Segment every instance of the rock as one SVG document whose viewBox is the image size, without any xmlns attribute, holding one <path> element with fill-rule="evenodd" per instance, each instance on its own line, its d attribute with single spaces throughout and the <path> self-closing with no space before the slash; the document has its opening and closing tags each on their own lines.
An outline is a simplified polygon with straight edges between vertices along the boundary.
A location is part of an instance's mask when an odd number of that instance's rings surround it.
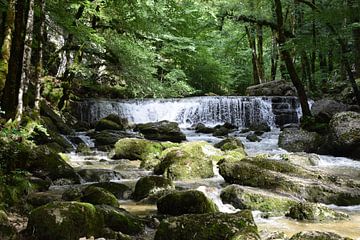
<svg viewBox="0 0 360 240">
<path fill-rule="evenodd" d="M 127 129 L 129 124 L 128 123 L 127 119 L 120 118 L 119 116 L 114 114 L 111 114 L 104 118 L 103 118 L 96 123 L 95 125 L 95 129 L 96 131 L 109 130 L 123 130 Z"/>
<path fill-rule="evenodd" d="M 103 219 L 94 206 L 88 203 L 70 202 L 53 202 L 35 209 L 30 213 L 28 225 L 26 231 L 28 235 L 33 236 L 40 240 L 74 240 L 84 236 L 89 237 L 93 236 L 98 237 L 102 236 Z"/>
<path fill-rule="evenodd" d="M 134 130 L 139 132 L 143 134 L 146 139 L 152 140 L 165 141 L 178 142 L 178 143 L 183 141 L 186 140 L 186 136 L 181 131 L 176 122 L 162 121 L 158 122 L 141 124 L 136 125 L 135 129 Z"/>
<path fill-rule="evenodd" d="M 32 176 L 28 178 L 28 179 L 30 183 L 36 190 L 40 192 L 47 191 L 49 188 L 51 184 L 51 181 L 48 179 L 43 179 L 36 177 Z"/>
<path fill-rule="evenodd" d="M 285 234 L 284 232 L 278 232 L 280 231 L 274 232 L 261 231 L 260 234 L 261 235 L 261 239 L 266 240 L 289 240 L 289 239 Z"/>
<path fill-rule="evenodd" d="M 32 206 L 37 207 L 44 205 L 45 205 L 52 202 L 61 200 L 61 195 L 56 194 L 48 192 L 38 192 L 34 193 L 31 193 L 27 198 L 27 202 L 31 204 Z"/>
<path fill-rule="evenodd" d="M 334 100 L 326 99 L 320 99 L 322 100 L 315 101 L 311 108 L 312 115 L 315 117 L 316 121 L 324 123 L 329 123 L 332 117 L 337 113 L 343 112 L 347 110 L 347 105 L 343 104 Z"/>
<path fill-rule="evenodd" d="M 183 143 L 178 147 L 170 148 L 164 151 L 163 156 L 160 163 L 155 167 L 154 173 L 158 175 L 164 174 L 165 177 L 175 180 L 188 179 L 194 179 L 209 178 L 214 176 L 213 167 L 213 161 L 220 160 L 220 157 L 223 155 L 219 149 L 214 148 L 211 144 L 204 142 L 186 142 L 188 143 Z"/>
<path fill-rule="evenodd" d="M 92 184 L 89 186 L 99 187 L 104 189 L 108 191 L 114 195 L 117 199 L 127 199 L 130 197 L 131 193 L 131 189 L 126 185 L 121 183 L 111 182 L 101 182 L 99 183 Z"/>
<path fill-rule="evenodd" d="M 19 239 L 15 227 L 11 226 L 8 220 L 8 216 L 7 215 L 4 211 L 0 210 L 0 239 L 3 240 L 15 240 Z"/>
<path fill-rule="evenodd" d="M 352 112 L 343 112 L 334 115 L 330 122 L 330 145 L 332 146 L 330 150 L 335 154 L 339 156 L 349 156 L 360 160 L 360 113 Z"/>
<path fill-rule="evenodd" d="M 77 187 L 70 187 L 63 192 L 62 196 L 62 200 L 69 201 L 80 201 L 80 200 L 83 195 L 81 188 Z"/>
<path fill-rule="evenodd" d="M 352 240 L 349 238 L 342 237 L 334 233 L 330 232 L 311 231 L 307 231 L 305 232 L 301 232 L 296 234 L 289 239 L 292 240 Z"/>
<path fill-rule="evenodd" d="M 262 190 L 254 188 L 244 187 L 236 184 L 225 187 L 221 192 L 220 196 L 222 201 L 227 204 L 232 204 L 235 208 L 239 209 L 243 209 L 256 210 L 264 212 L 270 212 L 272 216 L 279 215 L 284 215 L 288 211 L 290 207 L 296 204 L 297 200 L 267 191 Z"/>
<path fill-rule="evenodd" d="M 304 202 L 299 202 L 291 207 L 286 215 L 288 217 L 299 220 L 304 220 L 314 222 L 332 221 L 337 220 L 342 220 L 347 219 L 350 217 L 348 215 L 340 212 L 337 212 L 325 206 L 326 205 Z"/>
<path fill-rule="evenodd" d="M 95 152 L 91 151 L 90 147 L 83 143 L 81 143 L 77 146 L 76 150 L 76 154 L 77 153 L 84 155 L 93 155 L 94 153 Z"/>
<path fill-rule="evenodd" d="M 301 126 L 297 123 L 287 123 L 289 124 L 285 124 L 281 126 L 281 131 L 284 131 L 282 130 L 290 128 L 299 129 L 300 127 Z"/>
<path fill-rule="evenodd" d="M 81 176 L 81 178 L 87 182 L 107 182 L 109 181 L 122 179 L 122 177 L 120 173 L 116 171 L 108 169 L 83 169 L 77 172 Z"/>
<path fill-rule="evenodd" d="M 297 129 L 292 128 L 288 129 L 284 129 L 280 134 L 279 137 L 279 143 L 278 141 L 279 147 L 280 147 L 288 151 L 295 152 L 317 152 L 319 148 L 322 143 L 321 136 L 318 134 L 314 132 L 308 132 L 304 130 L 300 129 Z"/>
<path fill-rule="evenodd" d="M 227 138 L 214 145 L 214 147 L 219 148 L 223 151 L 234 150 L 240 150 L 244 151 L 244 146 L 242 142 L 237 138 L 233 137 L 228 137 L 230 138 Z"/>
<path fill-rule="evenodd" d="M 257 228 L 250 211 L 243 211 L 233 214 L 218 213 L 198 214 L 192 214 L 168 218 L 161 221 L 160 225 L 155 235 L 155 240 L 187 240 L 192 239 L 203 240 L 207 239 L 216 240 L 238 240 L 242 239 L 255 240 L 261 239 L 258 235 Z"/>
<path fill-rule="evenodd" d="M 115 154 L 112 159 L 123 159 L 136 160 L 140 160 L 144 161 L 148 159 L 159 159 L 162 151 L 169 147 L 178 146 L 175 144 L 171 144 L 149 141 L 149 140 L 130 138 L 125 138 L 119 140 L 115 145 Z"/>
<path fill-rule="evenodd" d="M 105 205 L 98 205 L 100 206 L 96 206 L 97 212 L 103 216 L 105 226 L 116 232 L 120 231 L 122 233 L 130 235 L 135 235 L 141 233 L 145 230 L 145 227 L 141 220 L 138 217 L 134 216 L 126 211 L 126 210 L 113 207 Z"/>
<path fill-rule="evenodd" d="M 158 176 L 147 176 L 139 179 L 136 184 L 134 192 L 132 196 L 136 201 L 138 201 L 147 197 L 151 194 L 156 193 L 156 192 L 171 189 L 175 189 L 175 187 L 171 180 Z"/>
<path fill-rule="evenodd" d="M 162 214 L 166 214 L 170 215 L 175 216 L 186 214 L 196 214 L 211 213 L 218 212 L 217 206 L 201 192 L 196 190 L 190 190 L 186 191 L 182 191 L 171 193 L 163 197 L 158 200 L 157 205 L 158 213 Z"/>
<path fill-rule="evenodd" d="M 275 81 L 272 81 L 252 86 L 247 88 L 246 91 L 246 95 L 249 96 L 296 96 L 296 90 L 290 82 L 286 82 L 285 80 L 279 80 Z"/>
<path fill-rule="evenodd" d="M 199 123 L 197 124 L 196 124 L 195 128 L 195 132 L 198 133 L 210 134 L 214 132 L 215 130 L 214 128 L 206 127 L 203 123 Z"/>
<path fill-rule="evenodd" d="M 136 134 L 130 133 L 124 131 L 108 130 L 102 130 L 104 131 L 90 133 L 89 135 L 93 140 L 94 138 L 95 146 L 99 147 L 102 146 L 109 146 L 112 148 L 116 142 L 123 138 L 131 138 L 138 137 Z"/>
<path fill-rule="evenodd" d="M 319 155 L 309 153 L 305 153 L 299 152 L 300 153 L 296 153 L 282 154 L 281 157 L 282 159 L 291 163 L 294 164 L 302 166 L 314 166 L 318 165 L 319 161 L 321 160 L 319 156 Z"/>
<path fill-rule="evenodd" d="M 226 136 L 231 132 L 233 131 L 225 127 L 222 126 L 218 128 L 215 128 L 215 131 L 213 132 L 213 136 L 219 137 L 224 136 Z"/>
<path fill-rule="evenodd" d="M 269 132 L 271 131 L 271 127 L 266 123 L 265 122 L 261 122 L 259 123 L 254 123 L 249 126 L 249 128 L 251 131 L 260 132 Z"/>
<path fill-rule="evenodd" d="M 246 139 L 250 141 L 251 142 L 259 142 L 262 140 L 255 134 L 248 134 L 246 137 Z"/>
<path fill-rule="evenodd" d="M 82 196 L 80 200 L 83 202 L 87 202 L 95 205 L 99 205 L 103 204 L 115 207 L 118 207 L 119 205 L 117 198 L 110 192 L 102 188 L 93 186 L 90 186 L 85 188 L 82 192 Z"/>
<path fill-rule="evenodd" d="M 53 130 L 53 131 L 57 131 L 61 133 L 61 134 L 70 135 L 74 134 L 74 130 L 70 128 L 58 114 L 54 112 L 49 105 L 47 105 L 45 101 L 41 101 L 40 107 L 41 113 L 41 115 L 46 117 L 50 118 L 53 124 L 54 125 L 49 128 Z M 56 129 L 53 129 L 55 125 Z"/>
</svg>

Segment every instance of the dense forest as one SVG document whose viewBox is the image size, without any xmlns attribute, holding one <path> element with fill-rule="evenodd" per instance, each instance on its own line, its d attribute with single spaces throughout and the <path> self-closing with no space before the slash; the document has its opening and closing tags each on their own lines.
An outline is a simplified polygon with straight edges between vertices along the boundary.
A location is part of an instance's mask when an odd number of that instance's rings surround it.
<svg viewBox="0 0 360 240">
<path fill-rule="evenodd" d="M 265 196 L 233 188 L 222 188 L 221 199 L 239 209 L 257 210 L 285 215 L 284 208 L 294 207 L 285 216 L 297 215 L 298 220 L 308 220 L 304 209 L 297 209 L 305 206 L 315 211 L 329 211 L 323 207 L 306 205 L 314 202 L 347 206 L 360 204 L 360 175 L 354 177 L 336 173 L 325 173 L 307 169 L 298 162 L 303 156 L 292 158 L 294 151 L 348 157 L 350 162 L 360 158 L 360 0 L 64 0 L 0 0 L 0 239 L 46 240 L 50 239 L 69 240 L 92 236 L 110 239 L 205 239 L 261 239 L 251 214 L 245 210 L 232 215 L 221 215 L 217 206 L 211 202 L 199 207 L 202 211 L 183 209 L 179 202 L 189 204 L 204 197 L 194 190 L 169 197 L 175 189 L 172 180 L 206 179 L 214 176 L 213 163 L 217 164 L 221 175 L 226 183 L 265 189 L 272 193 Z M 245 96 L 266 96 L 280 95 L 278 99 L 267 98 L 241 99 L 235 101 L 249 101 L 242 107 L 234 106 L 233 98 L 226 98 L 210 115 L 241 108 L 240 114 L 228 117 L 217 126 L 205 126 L 207 122 L 199 116 L 186 131 L 173 119 L 150 124 L 141 121 L 132 123 L 112 112 L 91 122 L 84 121 L 84 112 L 74 114 L 74 106 L 85 109 L 88 99 L 109 101 L 134 100 L 139 102 L 127 102 L 130 106 L 141 105 L 148 99 L 181 99 L 204 96 L 210 97 Z M 122 159 L 141 161 L 137 171 L 144 169 L 165 177 L 143 180 L 161 189 L 160 194 L 148 197 L 151 204 L 157 203 L 158 215 L 139 218 L 119 208 L 118 199 L 141 201 L 135 186 L 101 185 L 101 181 L 114 184 L 107 178 L 103 181 L 105 170 L 92 175 L 80 166 L 74 166 L 74 152 L 83 157 L 96 159 L 97 163 Z M 266 142 L 266 132 L 276 131 L 279 146 L 289 152 L 275 155 L 284 162 L 274 162 L 267 152 L 256 156 L 253 147 L 240 142 Z M 274 123 L 261 113 L 255 114 L 265 101 L 280 114 Z M 187 132 L 209 134 L 217 139 L 209 146 L 202 142 L 191 141 Z M 207 215 L 203 218 L 171 219 L 166 217 L 199 212 L 204 213 L 215 212 L 212 218 Z M 58 226 L 58 216 L 46 215 L 44 205 L 63 214 L 64 224 Z M 101 107 L 114 109 L 116 104 L 111 102 L 87 113 L 100 116 Z M 169 232 L 177 220 L 184 225 L 185 232 Z M 205 233 L 192 228 L 206 223 L 214 228 Z M 241 191 L 249 194 L 239 200 L 228 200 Z M 278 204 L 278 193 L 294 197 Z M 266 88 L 279 88 L 285 85 L 289 87 L 277 94 Z M 53 218 L 56 226 L 47 227 L 43 219 Z M 295 177 L 315 182 L 308 185 L 300 181 L 293 183 Z M 83 182 L 99 182 L 97 186 L 84 188 Z M 61 194 L 49 191 L 49 186 L 59 186 Z M 317 100 L 326 100 L 326 106 L 318 110 Z M 121 180 L 125 177 L 114 170 L 111 176 Z M 183 164 L 180 169 L 170 168 L 177 160 Z M 292 114 L 290 122 L 285 112 L 290 104 Z M 259 171 L 264 174 L 254 180 L 251 174 Z M 244 223 L 234 223 L 233 216 L 243 219 Z M 262 200 L 244 204 L 245 198 Z M 211 161 L 192 166 L 198 159 Z M 300 199 L 306 201 L 304 205 L 293 207 Z M 230 224 L 219 228 L 217 220 Z M 213 155 L 208 156 L 203 148 L 211 149 Z M 314 156 L 309 154 L 305 158 L 312 163 Z M 73 227 L 83 224 L 84 228 L 79 231 Z M 344 239 L 326 235 L 324 239 Z M 100 150 L 107 160 L 98 158 Z M 345 218 L 332 212 L 337 220 Z M 292 240 L 308 240 L 317 238 L 300 238 Z M 242 224 L 250 225 L 244 232 Z M 192 168 L 194 172 L 186 172 L 187 167 Z M 200 152 L 205 156 L 198 156 L 193 152 Z M 260 92 L 253 95 L 252 88 Z M 238 172 L 245 177 L 239 180 Z M 297 103 L 301 110 L 298 116 Z M 242 163 L 233 163 L 241 158 Z M 248 119 L 239 121 L 240 116 Z"/>
</svg>

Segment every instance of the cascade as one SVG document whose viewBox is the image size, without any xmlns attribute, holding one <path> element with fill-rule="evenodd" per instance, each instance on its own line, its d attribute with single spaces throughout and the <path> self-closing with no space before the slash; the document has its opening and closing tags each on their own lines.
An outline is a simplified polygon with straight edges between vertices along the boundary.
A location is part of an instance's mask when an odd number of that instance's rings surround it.
<svg viewBox="0 0 360 240">
<path fill-rule="evenodd" d="M 110 114 L 116 114 L 132 122 L 137 123 L 154 122 L 164 120 L 174 121 L 183 126 L 188 126 L 198 123 L 203 123 L 207 125 L 215 125 L 221 123 L 228 122 L 236 125 L 240 127 L 246 127 L 253 123 L 265 122 L 271 126 L 276 126 L 288 123 L 297 123 L 301 113 L 299 104 L 296 97 L 251 97 L 243 96 L 209 97 L 195 97 L 176 99 L 148 99 L 116 100 L 96 100 L 90 99 L 74 103 L 74 107 L 75 113 L 80 120 L 85 122 L 94 123 L 100 119 Z"/>
</svg>

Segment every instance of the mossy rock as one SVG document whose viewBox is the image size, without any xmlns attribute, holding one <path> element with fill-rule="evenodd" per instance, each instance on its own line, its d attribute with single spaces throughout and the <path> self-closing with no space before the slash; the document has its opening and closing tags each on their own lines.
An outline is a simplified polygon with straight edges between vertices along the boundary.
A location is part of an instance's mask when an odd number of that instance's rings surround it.
<svg viewBox="0 0 360 240">
<path fill-rule="evenodd" d="M 255 134 L 251 133 L 247 135 L 246 138 L 248 141 L 253 142 L 259 142 L 261 141 L 261 137 L 260 139 L 257 134 Z"/>
<path fill-rule="evenodd" d="M 93 139 L 94 139 L 95 144 L 97 147 L 104 146 L 111 146 L 111 148 L 113 147 L 115 143 L 121 139 L 125 138 L 136 137 L 140 137 L 133 133 L 129 133 L 125 131 L 113 130 L 104 130 L 102 131 L 89 133 L 88 135 Z"/>
<path fill-rule="evenodd" d="M 126 185 L 121 183 L 111 182 L 102 182 L 98 183 L 92 184 L 89 186 L 99 187 L 104 189 L 108 191 L 114 195 L 117 199 L 128 199 L 131 193 L 131 189 Z"/>
<path fill-rule="evenodd" d="M 26 230 L 27 234 L 33 236 L 39 240 L 71 240 L 78 239 L 85 236 L 88 237 L 94 236 L 100 238 L 102 231 L 104 225 L 102 216 L 97 211 L 94 205 L 88 203 L 70 202 L 53 202 L 35 209 L 30 213 L 28 225 Z"/>
<path fill-rule="evenodd" d="M 213 131 L 213 136 L 218 137 L 227 136 L 231 131 L 232 133 L 232 130 L 222 126 L 218 128 L 215 128 L 214 133 Z"/>
<path fill-rule="evenodd" d="M 314 222 L 322 222 L 327 221 L 342 220 L 347 219 L 350 217 L 348 215 L 340 212 L 337 212 L 325 206 L 326 205 L 304 202 L 300 202 L 290 208 L 288 214 L 285 216 L 287 216 L 294 219 L 300 220 L 304 220 Z"/>
<path fill-rule="evenodd" d="M 112 121 L 105 118 L 103 118 L 96 123 L 95 128 L 96 131 L 109 130 L 124 130 L 124 128 L 120 125 L 115 122 Z"/>
<path fill-rule="evenodd" d="M 62 196 L 62 200 L 69 201 L 80 201 L 80 200 L 83 195 L 82 191 L 80 187 L 70 187 L 63 192 Z"/>
<path fill-rule="evenodd" d="M 40 107 L 41 109 L 41 114 L 42 116 L 50 118 L 52 122 L 51 127 L 51 128 L 55 128 L 53 127 L 56 126 L 56 132 L 60 132 L 61 134 L 70 135 L 74 134 L 74 130 L 70 128 L 58 114 L 48 105 L 47 105 L 45 101 L 41 101 Z"/>
<path fill-rule="evenodd" d="M 318 133 L 314 132 L 310 132 L 300 129 L 288 128 L 290 129 L 285 129 L 280 133 L 279 138 L 279 143 L 278 141 L 279 147 L 280 147 L 288 151 L 295 152 L 317 152 L 322 144 L 323 144 L 323 140 L 322 138 Z"/>
<path fill-rule="evenodd" d="M 149 159 L 159 158 L 163 150 L 164 150 L 168 147 L 170 147 L 169 144 L 151 141 L 143 139 L 129 138 L 125 138 L 119 140 L 115 145 L 115 153 L 112 159 L 121 159 L 138 160 L 145 161 Z M 173 146 L 175 145 L 170 145 Z"/>
<path fill-rule="evenodd" d="M 83 202 L 87 202 L 95 205 L 99 205 L 104 204 L 116 207 L 120 206 L 119 205 L 117 198 L 110 192 L 102 188 L 93 186 L 89 186 L 82 191 L 83 195 L 81 198 L 82 203 Z"/>
<path fill-rule="evenodd" d="M 170 148 L 164 151 L 163 156 L 160 163 L 155 167 L 154 173 L 158 175 L 162 174 L 166 177 L 175 180 L 194 179 L 209 178 L 214 176 L 213 167 L 213 161 L 216 162 L 220 160 L 223 156 L 223 153 L 218 149 L 214 148 L 211 144 L 204 142 L 190 142 L 186 143 L 182 143 L 179 147 Z"/>
<path fill-rule="evenodd" d="M 218 208 L 210 199 L 206 197 L 204 193 L 196 190 L 190 190 L 186 191 L 173 192 L 159 199 L 157 203 L 158 212 L 161 214 L 166 214 L 176 216 L 186 214 L 197 214 L 218 212 Z"/>
<path fill-rule="evenodd" d="M 219 148 L 223 151 L 227 151 L 234 150 L 243 151 L 245 156 L 246 154 L 244 150 L 244 146 L 242 142 L 237 138 L 233 137 L 229 137 L 225 139 L 214 145 L 214 147 Z"/>
<path fill-rule="evenodd" d="M 134 130 L 139 132 L 143 134 L 145 138 L 150 140 L 167 141 L 175 142 L 179 143 L 187 139 L 184 133 L 182 133 L 178 125 L 178 123 L 174 122 L 165 121 L 161 121 L 159 122 L 155 122 L 142 124 L 138 124 L 135 128 Z"/>
<path fill-rule="evenodd" d="M 289 239 L 292 240 L 352 240 L 349 238 L 345 237 L 341 237 L 340 235 L 330 232 L 311 231 L 304 231 L 306 232 L 301 232 L 296 234 Z"/>
<path fill-rule="evenodd" d="M 117 232 L 119 231 L 122 233 L 130 235 L 135 235 L 143 232 L 145 228 L 143 222 L 137 217 L 131 214 L 125 210 L 105 205 L 98 205 L 100 206 L 96 206 L 97 212 L 103 216 L 105 226 Z"/>
<path fill-rule="evenodd" d="M 122 178 L 121 174 L 119 172 L 109 169 L 81 169 L 78 173 L 81 177 L 81 178 L 87 182 L 108 182 L 113 180 L 117 180 Z"/>
<path fill-rule="evenodd" d="M 266 191 L 253 188 L 245 187 L 237 185 L 230 185 L 223 189 L 220 196 L 222 201 L 228 204 L 232 204 L 235 208 L 239 209 L 243 209 L 256 210 L 269 213 L 273 216 L 278 215 L 284 215 L 288 211 L 290 207 L 294 206 L 297 202 L 297 200 L 287 197 L 276 194 Z"/>
<path fill-rule="evenodd" d="M 195 125 L 195 132 L 197 133 L 212 134 L 215 130 L 215 129 L 210 127 L 206 127 L 203 123 L 199 123 Z"/>
<path fill-rule="evenodd" d="M 33 206 L 36 207 L 42 206 L 52 202 L 61 200 L 61 195 L 56 194 L 48 192 L 37 192 L 35 193 L 29 194 L 29 196 L 27 198 L 27 202 Z"/>
<path fill-rule="evenodd" d="M 134 192 L 132 196 L 136 201 L 138 201 L 147 197 L 151 194 L 155 193 L 159 191 L 170 189 L 175 189 L 175 187 L 172 181 L 163 177 L 159 176 L 147 176 L 139 179 L 136 184 Z"/>
<path fill-rule="evenodd" d="M 218 213 L 198 214 L 192 214 L 175 217 L 171 217 L 163 220 L 160 224 L 154 238 L 156 240 L 209 240 L 207 239 L 216 240 L 230 240 L 251 239 L 258 240 L 260 239 L 257 228 L 250 211 L 243 211 L 233 214 Z M 252 236 L 252 238 L 245 238 L 245 236 Z"/>
<path fill-rule="evenodd" d="M 17 232 L 15 228 L 9 224 L 8 217 L 6 213 L 4 211 L 0 210 L 0 239 L 3 240 L 15 240 L 19 239 L 18 236 Z"/>
<path fill-rule="evenodd" d="M 90 147 L 83 143 L 82 143 L 78 144 L 78 145 L 76 149 L 76 153 L 83 155 L 87 155 L 87 156 L 95 154 L 92 152 L 94 151 L 91 151 Z"/>
</svg>

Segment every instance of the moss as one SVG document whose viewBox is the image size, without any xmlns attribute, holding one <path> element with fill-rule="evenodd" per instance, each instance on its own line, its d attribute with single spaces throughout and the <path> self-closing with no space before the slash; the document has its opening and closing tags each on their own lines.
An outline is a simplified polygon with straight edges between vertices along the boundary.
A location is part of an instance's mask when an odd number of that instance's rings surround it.
<svg viewBox="0 0 360 240">
<path fill-rule="evenodd" d="M 70 202 L 53 202 L 55 203 L 50 203 L 34 210 L 30 213 L 29 220 L 26 232 L 40 240 L 46 240 L 50 239 L 57 240 L 71 240 L 86 236 L 87 237 L 93 236 L 97 237 L 101 234 L 103 226 L 103 219 L 94 206 L 88 203 Z"/>
<path fill-rule="evenodd" d="M 202 192 L 194 190 L 187 191 L 183 191 L 171 193 L 159 199 L 157 203 L 158 212 L 162 214 L 167 214 L 175 216 L 185 214 L 195 214 L 210 213 L 217 212 L 218 210 L 217 206 L 209 199 Z"/>
<path fill-rule="evenodd" d="M 107 119 L 104 118 L 102 119 L 96 123 L 95 128 L 96 131 L 109 130 L 124 130 L 123 126 L 122 126 L 117 123 Z"/>
<path fill-rule="evenodd" d="M 168 141 L 175 142 L 179 143 L 185 140 L 186 140 L 186 138 L 185 134 L 183 134 L 178 126 L 178 123 L 174 122 L 165 121 L 162 121 L 158 122 L 152 122 L 143 124 L 139 124 L 136 126 L 134 130 L 139 132 L 143 134 L 146 139 L 162 141 Z"/>
<path fill-rule="evenodd" d="M 292 240 L 351 240 L 350 238 L 342 237 L 334 233 L 330 232 L 311 231 L 307 232 L 301 232 L 296 234 L 289 239 Z"/>
<path fill-rule="evenodd" d="M 157 191 L 168 189 L 175 189 L 174 185 L 170 179 L 166 179 L 162 177 L 158 176 L 148 176 L 146 177 L 140 178 L 137 182 L 135 186 L 135 190 L 133 194 L 133 198 L 138 201 L 144 198 Z"/>
<path fill-rule="evenodd" d="M 339 220 L 348 219 L 349 217 L 348 215 L 343 213 L 337 212 L 323 205 L 319 204 L 303 202 L 301 202 L 291 207 L 287 216 L 298 220 L 305 220 L 313 222 L 319 222 L 328 221 Z"/>
<path fill-rule="evenodd" d="M 216 213 L 204 214 L 193 214 L 176 217 L 171 217 L 162 221 L 155 235 L 155 240 L 183 240 L 196 239 L 227 240 L 234 239 L 235 236 L 239 236 L 239 234 L 248 235 L 252 235 L 256 238 L 251 238 L 256 240 L 260 239 L 258 235 L 257 229 L 250 211 L 243 211 L 235 214 Z"/>
<path fill-rule="evenodd" d="M 247 155 L 244 149 L 244 146 L 242 142 L 238 139 L 234 137 L 229 137 L 214 145 L 214 147 L 219 148 L 223 151 L 229 152 L 229 151 L 233 152 L 237 152 L 245 156 Z"/>
<path fill-rule="evenodd" d="M 105 189 L 93 186 L 89 186 L 83 190 L 83 196 L 81 197 L 81 201 L 91 203 L 96 205 L 100 204 L 104 204 L 116 207 L 120 206 L 116 198 L 113 194 L 106 190 Z"/>
<path fill-rule="evenodd" d="M 121 199 L 126 199 L 129 197 L 131 190 L 127 185 L 119 183 L 111 182 L 99 182 L 101 183 L 96 183 L 89 186 L 92 186 L 99 187 L 104 189 L 108 191 L 113 194 L 116 198 Z"/>
<path fill-rule="evenodd" d="M 90 148 L 90 147 L 83 143 L 81 143 L 77 146 L 76 151 L 76 153 L 79 153 L 83 155 L 93 155 L 93 153 Z"/>
</svg>

